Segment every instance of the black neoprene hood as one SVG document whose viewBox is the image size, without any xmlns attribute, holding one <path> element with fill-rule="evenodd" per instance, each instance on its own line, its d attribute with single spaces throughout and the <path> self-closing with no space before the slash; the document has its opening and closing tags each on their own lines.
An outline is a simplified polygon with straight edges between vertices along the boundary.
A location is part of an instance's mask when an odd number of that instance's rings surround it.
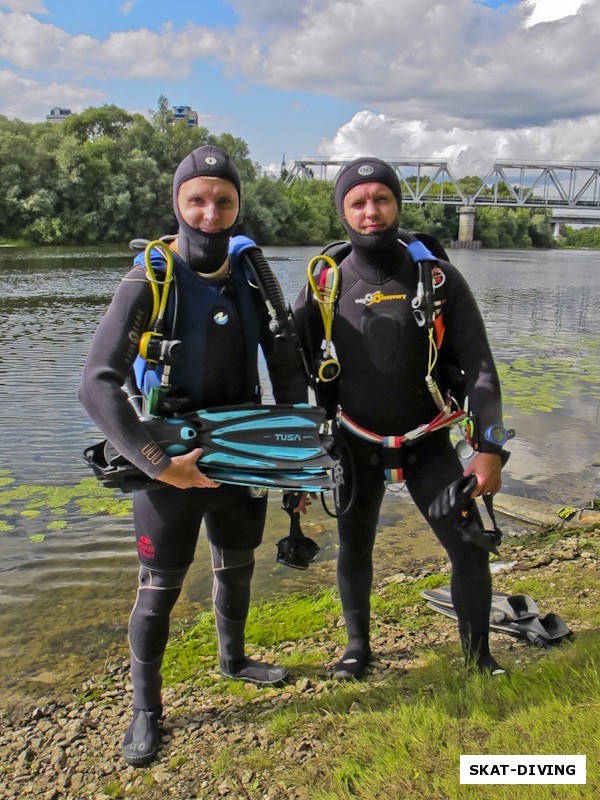
<svg viewBox="0 0 600 800">
<path fill-rule="evenodd" d="M 220 148 L 212 145 L 207 145 L 196 149 L 187 155 L 178 166 L 173 179 L 173 204 L 176 215 L 178 215 L 178 209 L 177 202 L 179 189 L 184 182 L 195 177 L 215 177 L 229 180 L 236 188 L 239 196 L 241 192 L 241 184 L 239 172 L 228 154 Z"/>
<path fill-rule="evenodd" d="M 397 174 L 390 165 L 380 159 L 373 157 L 360 157 L 343 166 L 337 177 L 335 187 L 335 195 L 336 209 L 341 222 L 347 232 L 354 249 L 364 261 L 376 265 L 390 258 L 398 246 L 397 235 L 397 222 L 381 232 L 364 234 L 353 229 L 346 220 L 343 210 L 344 197 L 350 189 L 362 183 L 380 183 L 388 187 L 393 194 L 400 212 L 402 199 L 400 183 Z"/>
<path fill-rule="evenodd" d="M 336 179 L 335 190 L 335 201 L 338 214 L 343 220 L 343 200 L 348 191 L 355 186 L 362 183 L 373 182 L 382 183 L 391 190 L 396 200 L 399 213 L 401 209 L 402 197 L 400 183 L 397 175 L 391 166 L 382 160 L 374 157 L 360 157 L 343 166 Z"/>
</svg>

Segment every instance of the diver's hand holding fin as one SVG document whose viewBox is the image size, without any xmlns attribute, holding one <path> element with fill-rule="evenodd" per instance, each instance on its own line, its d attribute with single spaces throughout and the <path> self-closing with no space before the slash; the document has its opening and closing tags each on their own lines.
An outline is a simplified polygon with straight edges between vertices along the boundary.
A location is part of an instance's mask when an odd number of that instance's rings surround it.
<svg viewBox="0 0 600 800">
<path fill-rule="evenodd" d="M 219 488 L 219 484 L 208 477 L 198 468 L 198 464 L 203 452 L 202 448 L 196 448 L 187 453 L 176 456 L 172 456 L 170 465 L 157 475 L 158 480 L 179 489 L 188 489 L 192 488 L 209 489 Z"/>
</svg>

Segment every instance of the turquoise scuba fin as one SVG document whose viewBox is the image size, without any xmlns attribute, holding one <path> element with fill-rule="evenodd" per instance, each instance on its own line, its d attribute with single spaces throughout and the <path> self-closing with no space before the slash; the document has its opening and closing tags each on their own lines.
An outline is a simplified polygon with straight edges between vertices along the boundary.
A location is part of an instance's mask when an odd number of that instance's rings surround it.
<svg viewBox="0 0 600 800">
<path fill-rule="evenodd" d="M 310 466 L 331 466 L 331 460 L 322 445 L 320 434 L 321 425 L 324 421 L 324 413 L 318 408 L 307 404 L 285 405 L 250 405 L 230 406 L 201 410 L 178 416 L 161 419 L 155 418 L 144 420 L 143 424 L 157 443 L 169 456 L 180 455 L 199 447 L 204 450 L 199 463 L 204 467 L 232 468 L 257 471 Z"/>
<path fill-rule="evenodd" d="M 242 485 L 250 487 L 279 489 L 285 491 L 314 492 L 321 492 L 335 488 L 335 484 L 326 469 L 319 469 L 318 471 L 304 470 L 300 467 L 295 471 L 287 471 L 278 469 L 258 471 L 254 473 L 233 468 L 227 469 L 204 467 L 201 461 L 197 463 L 202 472 L 214 481 L 225 484 Z"/>
<path fill-rule="evenodd" d="M 321 434 L 320 430 L 326 413 L 318 407 L 302 403 L 293 405 L 260 405 L 252 404 L 212 408 L 163 419 L 153 418 L 141 420 L 162 450 L 170 456 L 183 455 L 198 447 L 203 450 L 197 466 L 209 477 L 219 482 L 250 486 L 303 491 L 324 491 L 335 487 L 329 472 L 335 464 L 327 449 L 329 438 Z M 125 491 L 163 486 L 159 481 L 153 481 L 119 454 L 108 440 L 85 449 L 84 457 L 99 479 L 107 486 Z"/>
</svg>

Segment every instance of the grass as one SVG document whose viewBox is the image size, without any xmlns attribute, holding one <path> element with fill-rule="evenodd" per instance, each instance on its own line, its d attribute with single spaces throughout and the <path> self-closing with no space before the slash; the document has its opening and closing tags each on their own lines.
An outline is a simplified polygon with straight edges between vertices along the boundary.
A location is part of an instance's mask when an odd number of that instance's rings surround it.
<svg viewBox="0 0 600 800">
<path fill-rule="evenodd" d="M 535 664 L 514 671 L 510 681 L 469 677 L 462 670 L 450 669 L 445 653 L 434 654 L 427 665 L 388 687 L 338 688 L 336 702 L 303 702 L 276 712 L 270 722 L 271 736 L 282 741 L 305 729 L 324 743 L 318 758 L 297 766 L 290 762 L 285 781 L 311 800 L 414 798 L 419 800 L 476 798 L 523 798 L 526 790 L 528 799 L 555 797 L 568 798 L 591 796 L 591 786 L 600 786 L 600 743 L 596 734 L 600 697 L 600 637 L 589 633 L 574 644 L 552 652 Z M 461 786 L 458 779 L 460 754 L 578 754 L 587 754 L 587 786 Z M 237 754 L 237 769 L 252 766 L 254 756 Z"/>
<path fill-rule="evenodd" d="M 594 797 L 600 787 L 600 739 L 597 735 L 600 694 L 600 573 L 591 561 L 581 558 L 541 569 L 503 575 L 499 590 L 532 595 L 543 609 L 561 613 L 578 633 L 575 640 L 545 651 L 503 636 L 492 635 L 494 653 L 511 669 L 511 679 L 493 679 L 470 675 L 463 666 L 454 623 L 426 608 L 419 591 L 448 581 L 448 575 L 430 575 L 425 579 L 384 586 L 373 595 L 374 637 L 400 635 L 412 643 L 399 653 L 401 670 L 377 670 L 361 683 L 338 683 L 328 680 L 324 666 L 341 647 L 344 637 L 337 592 L 329 590 L 313 595 L 296 595 L 253 608 L 248 625 L 248 641 L 256 648 L 272 654 L 310 685 L 322 684 L 320 690 L 310 693 L 293 686 L 279 690 L 286 698 L 274 703 L 262 702 L 260 690 L 220 681 L 206 673 L 206 663 L 216 665 L 216 639 L 212 614 L 203 614 L 194 628 L 171 640 L 165 661 L 166 682 L 206 686 L 213 695 L 239 696 L 233 716 L 250 730 L 257 725 L 268 742 L 258 747 L 250 741 L 225 742 L 212 766 L 213 774 L 227 779 L 245 772 L 257 777 L 245 786 L 243 796 L 255 800 L 264 797 L 260 776 L 278 786 L 283 796 L 307 800 L 472 800 L 538 800 Z M 459 781 L 460 754 L 587 755 L 587 785 L 461 785 Z M 582 550 L 597 556 L 600 530 L 568 534 L 577 537 Z M 547 536 L 544 545 L 550 550 L 556 545 L 557 536 Z"/>
<path fill-rule="evenodd" d="M 515 798 L 524 796 L 522 786 L 461 786 L 458 781 L 459 755 L 464 754 L 586 754 L 588 759 L 588 786 L 598 785 L 599 742 L 595 734 L 600 698 L 600 682 L 597 667 L 600 645 L 597 638 L 590 638 L 528 671 L 517 671 L 509 682 L 449 676 L 441 663 L 434 664 L 427 675 L 437 686 L 432 697 L 416 692 L 408 701 L 404 695 L 386 708 L 349 716 L 344 721 L 344 752 L 324 758 L 312 782 L 323 787 L 312 794 L 313 800 L 330 800 L 334 798 L 440 798 Z M 584 796 L 580 787 L 527 786 L 527 798 Z M 303 780 L 309 777 L 303 769 Z"/>
</svg>

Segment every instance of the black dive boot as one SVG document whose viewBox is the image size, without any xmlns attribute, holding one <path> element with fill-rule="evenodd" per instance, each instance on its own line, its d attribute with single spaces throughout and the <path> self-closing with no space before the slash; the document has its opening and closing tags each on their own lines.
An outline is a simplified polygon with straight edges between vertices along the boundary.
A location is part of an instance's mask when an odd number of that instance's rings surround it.
<svg viewBox="0 0 600 800">
<path fill-rule="evenodd" d="M 369 645 L 362 647 L 348 647 L 344 654 L 334 667 L 333 678 L 343 680 L 358 680 L 364 677 L 365 672 L 370 661 L 372 653 Z"/>
<path fill-rule="evenodd" d="M 122 749 L 122 756 L 128 764 L 138 767 L 149 764 L 156 756 L 159 744 L 159 721 L 162 715 L 162 707 L 147 710 L 134 708 L 133 716 L 124 738 Z"/>
<path fill-rule="evenodd" d="M 288 671 L 284 667 L 273 665 L 255 660 L 246 657 L 238 660 L 221 660 L 220 665 L 220 670 L 222 675 L 230 679 L 253 683 L 259 686 L 267 687 L 270 686 L 278 686 L 284 683 L 288 676 Z"/>
</svg>

